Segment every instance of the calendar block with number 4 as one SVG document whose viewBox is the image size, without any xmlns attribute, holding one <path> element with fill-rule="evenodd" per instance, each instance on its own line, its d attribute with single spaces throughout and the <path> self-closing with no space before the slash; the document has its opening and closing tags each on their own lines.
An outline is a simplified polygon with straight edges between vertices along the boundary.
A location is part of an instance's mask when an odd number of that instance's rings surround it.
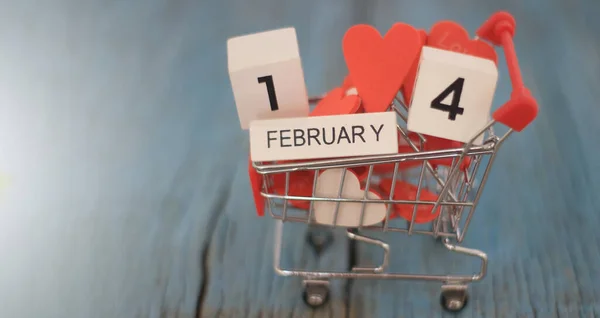
<svg viewBox="0 0 600 318">
<path fill-rule="evenodd" d="M 408 117 L 407 127 L 409 131 L 462 142 L 469 142 L 488 122 L 490 118 L 490 112 L 498 77 L 497 67 L 493 61 L 463 54 L 429 47 L 423 47 L 411 105 Z M 482 143 L 484 137 L 482 133 L 474 142 L 477 146 Z"/>
<path fill-rule="evenodd" d="M 307 117 L 309 112 L 309 105 L 295 28 L 284 28 L 231 38 L 227 42 L 229 74 L 239 118 L 242 129 L 248 129 L 251 121 L 259 119 L 269 119 L 291 117 Z"/>
</svg>

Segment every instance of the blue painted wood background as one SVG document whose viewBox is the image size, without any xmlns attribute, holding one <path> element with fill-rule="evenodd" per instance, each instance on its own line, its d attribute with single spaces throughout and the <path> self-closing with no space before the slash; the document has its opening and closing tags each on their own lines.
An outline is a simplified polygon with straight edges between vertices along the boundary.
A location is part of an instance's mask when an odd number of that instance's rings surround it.
<svg viewBox="0 0 600 318">
<path fill-rule="evenodd" d="M 593 0 L 466 0 L 442 1 L 376 0 L 332 1 L 220 0 L 38 1 L 3 1 L 0 20 L 0 317 L 38 318 L 183 317 L 442 317 L 438 299 L 439 284 L 389 281 L 338 281 L 333 284 L 330 305 L 313 313 L 300 301 L 300 280 L 275 277 L 272 267 L 273 220 L 255 218 L 246 173 L 247 136 L 240 131 L 226 71 L 226 39 L 231 36 L 287 26 L 296 26 L 309 92 L 316 95 L 340 83 L 346 71 L 339 44 L 346 29 L 356 23 L 371 23 L 384 32 L 393 22 L 403 21 L 425 29 L 441 18 L 456 20 L 472 31 L 496 9 L 510 9 L 519 23 L 516 44 L 526 82 L 542 107 L 537 121 L 523 133 L 513 135 L 500 153 L 465 244 L 490 253 L 489 277 L 471 288 L 471 302 L 462 317 L 591 317 L 600 316 L 600 198 L 600 152 L 597 145 L 600 89 L 600 2 Z M 393 269 L 420 272 L 455 270 L 468 272 L 476 266 L 470 259 L 451 257 L 426 237 L 390 236 Z M 352 252 L 340 232 L 332 246 L 318 258 L 304 242 L 305 226 L 286 226 L 284 263 L 313 268 L 346 269 L 351 251 L 360 264 L 378 261 L 377 252 L 359 244 Z M 503 64 L 495 108 L 507 98 L 511 87 Z"/>
</svg>

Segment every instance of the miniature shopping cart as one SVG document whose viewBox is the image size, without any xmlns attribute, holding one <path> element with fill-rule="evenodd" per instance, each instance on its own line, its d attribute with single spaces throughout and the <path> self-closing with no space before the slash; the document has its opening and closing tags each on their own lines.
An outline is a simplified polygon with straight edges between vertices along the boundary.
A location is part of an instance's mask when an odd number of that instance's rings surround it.
<svg viewBox="0 0 600 318">
<path fill-rule="evenodd" d="M 329 280 L 338 278 L 395 279 L 436 281 L 441 283 L 441 301 L 446 310 L 460 311 L 467 303 L 467 285 L 485 278 L 488 261 L 486 254 L 482 251 L 458 246 L 464 239 L 481 196 L 495 158 L 504 141 L 515 131 L 520 131 L 533 121 L 537 113 L 537 105 L 521 81 L 511 37 L 500 32 L 487 37 L 504 46 L 514 91 L 511 99 L 493 114 L 493 118 L 473 136 L 469 142 L 452 147 L 430 147 L 436 140 L 432 137 L 410 132 L 406 129 L 407 115 L 409 108 L 397 97 L 387 110 L 397 115 L 399 140 L 410 150 L 396 154 L 314 160 L 281 163 L 263 162 L 252 162 L 252 166 L 262 178 L 262 189 L 259 194 L 266 200 L 267 209 L 276 222 L 274 257 L 274 267 L 277 274 L 283 276 L 296 276 L 304 279 L 304 300 L 311 306 L 319 306 L 327 301 Z M 327 226 L 334 227 L 338 226 L 341 207 L 349 203 L 362 204 L 360 221 L 357 226 L 347 227 L 347 238 L 378 246 L 383 250 L 383 261 L 379 266 L 368 268 L 354 268 L 346 272 L 326 271 L 315 271 L 281 268 L 280 261 L 282 246 L 283 222 L 292 222 L 319 225 L 315 217 L 315 206 L 321 202 L 331 202 L 335 207 L 331 221 Z M 391 251 L 388 243 L 362 235 L 359 231 L 399 232 L 409 236 L 417 234 L 438 239 L 450 251 L 477 258 L 481 263 L 479 272 L 471 275 L 422 275 L 388 272 L 388 262 Z M 317 180 L 320 173 L 332 169 L 341 169 L 340 188 L 337 196 L 322 196 L 317 192 Z M 364 190 L 362 198 L 349 199 L 341 196 L 344 180 L 351 172 L 355 175 L 361 173 Z M 364 224 L 366 205 L 383 204 L 386 208 L 385 218 L 377 224 Z M 294 177 L 302 173 L 312 176 L 312 193 L 300 196 L 292 191 Z M 386 167 L 388 191 L 389 195 L 379 198 L 368 197 L 369 189 L 381 184 L 380 173 L 374 173 L 381 167 Z M 406 192 L 413 195 L 397 195 L 395 187 L 404 186 L 407 182 L 415 186 Z M 510 127 L 507 132 L 499 136 L 493 131 L 497 123 Z M 483 135 L 485 140 L 480 145 L 474 142 Z"/>
</svg>

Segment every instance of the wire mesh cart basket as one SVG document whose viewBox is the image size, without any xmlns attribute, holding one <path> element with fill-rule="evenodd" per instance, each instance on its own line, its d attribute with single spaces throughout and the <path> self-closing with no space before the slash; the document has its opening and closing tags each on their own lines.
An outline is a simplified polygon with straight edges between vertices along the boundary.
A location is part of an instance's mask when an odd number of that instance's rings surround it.
<svg viewBox="0 0 600 318">
<path fill-rule="evenodd" d="M 274 268 L 277 275 L 302 277 L 305 301 L 314 308 L 327 302 L 329 279 L 396 279 L 441 282 L 441 301 L 444 308 L 451 311 L 459 311 L 467 304 L 467 284 L 482 280 L 486 274 L 489 259 L 483 251 L 460 246 L 465 237 L 497 154 L 506 139 L 515 131 L 521 131 L 537 116 L 537 105 L 522 83 L 510 32 L 497 25 L 487 34 L 488 40 L 504 48 L 513 89 L 512 98 L 495 112 L 489 122 L 474 135 L 469 142 L 441 142 L 439 138 L 412 132 L 407 129 L 408 107 L 401 98 L 396 98 L 387 110 L 396 114 L 399 146 L 402 150 L 395 154 L 279 162 L 250 162 L 249 169 L 260 178 L 261 191 L 257 194 L 264 202 L 269 215 L 276 220 L 274 252 Z M 280 263 L 284 222 L 303 223 L 312 226 L 345 228 L 349 239 L 371 244 L 382 249 L 384 258 L 378 267 L 356 267 L 346 271 L 316 271 L 294 268 L 283 268 Z M 363 231 L 388 232 L 426 236 L 439 240 L 449 251 L 478 259 L 480 263 L 479 271 L 471 275 L 441 274 L 412 274 L 389 271 L 390 245 L 386 242 L 363 235 Z M 348 179 L 358 180 L 361 185 L 359 195 L 347 196 L 344 188 Z M 321 187 L 318 180 L 326 172 L 337 182 L 335 186 Z M 505 133 L 496 135 L 494 127 L 501 124 L 509 128 Z M 370 213 L 371 208 L 377 206 L 384 212 L 374 219 Z M 316 207 L 327 207 L 327 215 L 317 213 Z M 483 143 L 475 142 L 483 136 Z M 319 98 L 313 98 L 311 102 L 318 102 Z M 372 195 L 373 191 L 382 195 Z M 301 179 L 302 187 L 297 186 Z"/>
</svg>

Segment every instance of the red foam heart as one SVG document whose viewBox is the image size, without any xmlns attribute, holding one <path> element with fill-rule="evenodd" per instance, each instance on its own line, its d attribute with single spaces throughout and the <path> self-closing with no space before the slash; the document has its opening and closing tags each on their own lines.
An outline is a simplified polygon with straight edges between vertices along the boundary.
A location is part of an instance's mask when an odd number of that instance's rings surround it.
<svg viewBox="0 0 600 318">
<path fill-rule="evenodd" d="M 318 103 L 315 108 L 310 114 L 310 116 L 320 116 L 335 115 L 352 114 L 358 112 L 361 102 L 360 98 L 355 95 L 346 96 L 344 88 L 340 87 L 332 90 L 322 99 Z"/>
<path fill-rule="evenodd" d="M 418 188 L 414 185 L 403 181 L 396 181 L 394 189 L 393 199 L 398 200 L 415 200 Z M 441 207 L 438 207 L 435 212 L 432 213 L 433 205 L 420 204 L 417 208 L 414 223 L 426 223 L 435 219 L 441 211 Z M 393 207 L 396 213 L 401 217 L 409 221 L 412 219 L 414 204 L 394 204 Z M 436 194 L 426 189 L 422 188 L 419 194 L 419 201 L 435 201 L 439 198 Z M 379 188 L 386 192 L 388 197 L 391 192 L 392 179 L 386 178 L 379 183 Z"/>
<path fill-rule="evenodd" d="M 344 90 L 345 91 L 353 87 L 354 87 L 354 83 L 353 85 L 352 80 L 350 76 L 351 75 L 347 75 L 344 79 L 344 80 L 341 86 Z"/>
<path fill-rule="evenodd" d="M 456 52 L 479 57 L 491 60 L 497 64 L 497 55 L 495 49 L 489 44 L 480 40 L 471 40 L 469 37 L 469 33 L 458 23 L 451 21 L 442 21 L 435 24 L 430 31 L 427 41 L 427 45 L 432 47 Z"/>
<path fill-rule="evenodd" d="M 252 165 L 252 162 L 249 158 L 249 164 L 248 169 L 249 177 L 253 195 L 256 211 L 258 216 L 264 216 L 265 200 L 261 193 L 263 182 L 263 178 L 256 170 Z"/>
<path fill-rule="evenodd" d="M 425 135 L 427 141 L 424 145 L 424 151 L 433 151 L 450 149 L 461 148 L 465 145 L 460 142 L 437 137 L 433 136 Z M 451 167 L 453 159 L 451 158 L 443 158 L 439 159 L 432 159 L 428 161 L 434 166 L 442 166 Z M 470 165 L 471 161 L 471 157 L 466 157 L 461 164 L 460 169 L 464 172 Z M 420 139 L 416 133 L 410 132 L 409 137 L 411 141 L 416 142 L 417 146 L 420 144 Z M 413 149 L 409 146 L 404 146 L 407 153 L 408 152 L 413 152 Z M 415 162 L 420 163 L 419 160 Z"/>
<path fill-rule="evenodd" d="M 427 150 L 441 150 L 445 149 L 460 148 L 464 145 L 460 142 L 442 138 L 428 135 L 423 135 L 426 139 L 425 148 Z M 420 140 L 417 133 L 411 132 L 408 133 L 410 140 L 419 144 Z"/>
<path fill-rule="evenodd" d="M 435 141 L 435 137 L 431 136 L 427 136 L 427 143 L 425 146 L 425 151 L 431 151 L 461 148 L 464 146 L 462 143 L 457 142 L 439 138 L 439 141 Z M 434 159 L 428 160 L 434 168 L 440 166 L 451 167 L 453 162 L 453 158 L 443 158 L 439 159 Z M 462 171 L 466 171 L 470 166 L 472 161 L 472 157 L 466 156 L 462 161 L 459 168 Z"/>
<path fill-rule="evenodd" d="M 352 26 L 346 33 L 343 39 L 343 52 L 352 82 L 356 88 L 362 100 L 362 106 L 366 112 L 381 112 L 387 109 L 403 83 L 413 63 L 418 56 L 421 48 L 419 32 L 410 25 L 396 22 L 383 38 L 374 27 L 364 24 Z"/>
<path fill-rule="evenodd" d="M 288 191 L 288 195 L 293 196 L 312 197 L 312 192 L 314 180 L 314 171 L 296 171 L 290 173 Z M 285 173 L 281 173 L 273 175 L 273 191 L 281 196 L 285 194 L 286 177 Z M 294 207 L 305 210 L 309 209 L 310 205 L 310 201 L 302 200 L 288 200 L 289 204 Z"/>
<path fill-rule="evenodd" d="M 414 88 L 414 84 L 416 77 L 419 63 L 419 59 L 414 61 L 414 62 L 405 80 L 401 89 L 405 104 L 409 107 L 410 105 L 412 94 Z M 421 45 L 422 46 L 426 44 L 428 35 L 425 30 L 419 30 Z"/>
<path fill-rule="evenodd" d="M 432 151 L 449 149 L 462 148 L 463 144 L 459 142 L 431 136 L 425 135 L 427 141 L 424 145 L 423 151 Z M 395 163 L 375 164 L 372 173 L 376 175 L 384 175 L 393 173 L 394 169 Z M 416 168 L 421 166 L 423 161 L 421 160 L 407 160 L 399 162 L 398 167 L 398 171 Z M 451 158 L 443 158 L 439 159 L 431 159 L 427 161 L 434 167 L 439 166 L 451 167 L 453 159 Z M 361 181 L 365 181 L 368 176 L 368 172 L 369 166 L 359 166 L 351 168 L 358 176 Z M 401 143 L 398 149 L 398 153 L 413 153 L 415 152 L 411 146 L 405 142 L 404 137 L 400 136 L 398 138 Z M 460 166 L 461 171 L 464 171 L 469 168 L 472 160 L 472 157 L 465 157 Z M 420 139 L 416 133 L 410 132 L 408 135 L 411 141 L 418 147 L 420 147 Z"/>
</svg>

